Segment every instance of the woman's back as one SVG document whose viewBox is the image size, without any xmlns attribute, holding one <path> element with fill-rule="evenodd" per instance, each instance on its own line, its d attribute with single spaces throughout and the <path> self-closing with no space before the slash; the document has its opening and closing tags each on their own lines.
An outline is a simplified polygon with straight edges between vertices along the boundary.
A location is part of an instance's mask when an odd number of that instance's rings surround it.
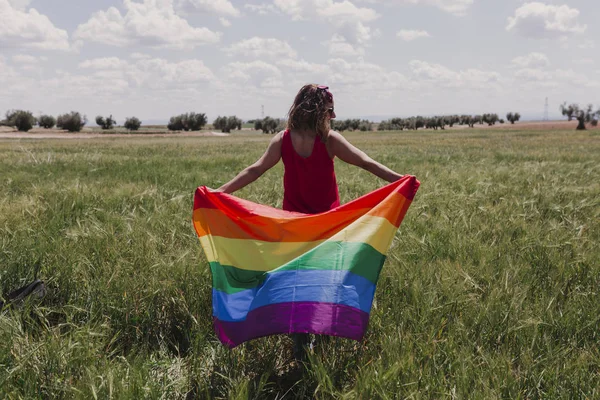
<svg viewBox="0 0 600 400">
<path fill-rule="evenodd" d="M 286 130 L 283 135 L 281 149 L 281 156 L 285 167 L 284 178 L 284 195 L 283 210 L 314 214 L 324 212 L 336 207 L 340 204 L 338 189 L 334 168 L 334 162 L 327 149 L 326 145 L 316 135 L 310 152 L 306 151 L 309 146 L 299 146 L 298 151 L 294 146 L 291 130 Z"/>
</svg>

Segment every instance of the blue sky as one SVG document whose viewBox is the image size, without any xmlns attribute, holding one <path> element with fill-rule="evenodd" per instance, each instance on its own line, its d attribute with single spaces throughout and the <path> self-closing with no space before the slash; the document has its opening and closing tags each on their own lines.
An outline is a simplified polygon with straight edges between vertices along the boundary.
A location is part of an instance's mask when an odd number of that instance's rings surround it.
<svg viewBox="0 0 600 400">
<path fill-rule="evenodd" d="M 600 7 L 598 0 L 533 1 L 511 0 L 256 0 L 248 2 L 227 0 L 0 0 L 0 112 L 15 108 L 54 114 L 76 110 L 86 113 L 91 121 L 97 114 L 112 114 L 120 124 L 125 117 L 136 115 L 143 120 L 166 120 L 172 115 L 188 111 L 205 112 L 211 121 L 219 115 L 235 115 L 247 119 L 260 117 L 262 104 L 266 115 L 283 117 L 301 84 L 312 82 L 329 85 L 335 97 L 337 118 L 498 112 L 518 111 L 530 118 L 542 118 L 545 98 L 549 98 L 550 116 L 558 118 L 558 105 L 564 101 L 600 105 L 597 95 L 600 85 L 599 29 Z"/>
</svg>

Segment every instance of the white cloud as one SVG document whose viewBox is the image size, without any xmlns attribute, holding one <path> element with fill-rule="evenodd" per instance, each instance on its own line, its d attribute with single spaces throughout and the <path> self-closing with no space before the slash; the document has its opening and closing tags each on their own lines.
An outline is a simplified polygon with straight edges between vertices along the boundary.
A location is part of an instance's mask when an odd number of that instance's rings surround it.
<svg viewBox="0 0 600 400">
<path fill-rule="evenodd" d="M 13 56 L 12 55 L 12 60 L 14 63 L 23 64 L 36 64 L 42 61 L 46 61 L 47 59 L 48 58 L 43 56 L 37 57 L 30 55 L 22 54 L 18 54 Z"/>
<path fill-rule="evenodd" d="M 345 0 L 341 2 L 336 2 L 332 0 L 274 0 L 275 6 L 284 13 L 292 17 L 293 20 L 316 20 L 326 22 L 336 28 L 338 34 L 344 37 L 345 40 L 353 44 L 363 44 L 370 40 L 373 36 L 371 28 L 365 25 L 381 17 L 375 10 L 368 8 L 363 8 L 355 6 L 352 2 Z"/>
<path fill-rule="evenodd" d="M 331 40 L 322 43 L 328 48 L 329 55 L 333 57 L 350 57 L 363 56 L 365 52 L 363 48 L 348 42 L 342 35 L 334 34 Z"/>
<path fill-rule="evenodd" d="M 324 64 L 311 63 L 304 60 L 295 60 L 286 58 L 284 59 L 280 59 L 276 61 L 277 66 L 282 68 L 286 71 L 290 71 L 295 74 L 298 73 L 321 74 L 327 73 L 329 70 L 328 66 Z"/>
<path fill-rule="evenodd" d="M 173 0 L 144 0 L 140 4 L 129 0 L 123 0 L 126 11 L 124 16 L 116 7 L 111 7 L 107 10 L 95 12 L 88 21 L 78 26 L 74 34 L 76 40 L 97 42 L 120 47 L 127 46 L 145 46 L 159 48 L 173 48 L 180 49 L 219 42 L 221 34 L 205 28 L 193 28 L 187 21 L 176 14 L 173 7 Z"/>
<path fill-rule="evenodd" d="M 566 5 L 559 6 L 549 5 L 538 2 L 532 2 L 526 3 L 516 10 L 514 16 L 508 18 L 508 24 L 506 28 L 509 31 L 514 31 L 519 34 L 526 37 L 537 38 L 554 37 L 558 35 L 566 35 L 577 34 L 585 32 L 587 26 L 578 24 L 579 11 Z"/>
<path fill-rule="evenodd" d="M 17 76 L 17 74 L 15 70 L 5 62 L 5 60 L 1 55 L 0 58 L 0 83 L 4 83 L 9 81 L 13 78 Z"/>
<path fill-rule="evenodd" d="M 223 17 L 219 17 L 219 22 L 220 22 L 222 26 L 226 27 L 230 27 L 231 26 L 231 22 L 227 19 Z"/>
<path fill-rule="evenodd" d="M 31 2 L 31 0 L 8 0 L 8 3 L 14 8 L 20 10 L 24 10 L 28 7 Z"/>
<path fill-rule="evenodd" d="M 26 65 L 18 70 L 8 65 L 3 57 L 0 54 L 0 86 L 3 96 L 0 96 L 0 105 L 3 105 L 7 108 L 29 108 L 29 103 L 26 101 L 20 104 L 14 96 L 23 96 L 26 98 L 32 90 L 37 89 L 36 80 L 22 74 L 23 70 L 29 70 L 30 68 L 37 69 L 37 65 Z"/>
<path fill-rule="evenodd" d="M 444 11 L 457 16 L 462 16 L 466 15 L 468 10 L 473 4 L 475 0 L 362 0 L 362 2 L 373 4 L 377 4 L 396 5 L 400 4 L 421 5 L 431 6 L 436 7 Z"/>
<path fill-rule="evenodd" d="M 176 4 L 176 8 L 181 11 L 191 13 L 198 12 L 214 14 L 232 17 L 239 17 L 241 14 L 239 10 L 233 6 L 231 2 L 227 0 L 177 0 Z"/>
<path fill-rule="evenodd" d="M 527 81 L 533 82 L 550 81 L 552 80 L 552 73 L 548 71 L 534 68 L 524 68 L 515 72 L 515 77 L 522 80 Z"/>
<path fill-rule="evenodd" d="M 297 58 L 297 53 L 287 42 L 272 38 L 266 38 L 254 37 L 236 43 L 224 49 L 225 52 L 232 56 L 238 55 L 257 58 Z"/>
<path fill-rule="evenodd" d="M 514 58 L 511 62 L 513 66 L 521 68 L 541 68 L 549 66 L 550 62 L 547 56 L 544 54 L 536 52 L 533 52 L 525 56 L 521 56 Z"/>
<path fill-rule="evenodd" d="M 275 6 L 296 20 L 322 18 L 332 22 L 336 21 L 345 22 L 372 22 L 380 16 L 374 10 L 369 8 L 361 8 L 356 6 L 351 2 L 347 0 L 340 2 L 336 2 L 332 0 L 274 0 Z"/>
<path fill-rule="evenodd" d="M 586 50 L 595 48 L 595 42 L 591 39 L 587 39 L 577 45 L 578 48 Z"/>
<path fill-rule="evenodd" d="M 556 89 L 566 86 L 570 88 L 569 92 L 582 88 L 589 91 L 591 89 L 600 87 L 600 82 L 590 78 L 581 72 L 577 72 L 571 69 L 559 69 L 552 71 L 533 68 L 524 68 L 515 72 L 515 78 L 529 88 L 535 88 Z"/>
<path fill-rule="evenodd" d="M 210 85 L 215 78 L 212 72 L 202 61 L 193 59 L 176 62 L 170 62 L 164 59 L 156 58 L 145 58 L 132 61 L 123 60 L 116 57 L 107 57 L 84 60 L 77 66 L 84 71 L 75 73 L 63 71 L 58 71 L 55 77 L 43 80 L 39 83 L 40 91 L 50 93 L 56 92 L 55 96 L 62 98 L 75 99 L 96 98 L 101 97 L 111 100 L 115 96 L 146 97 L 153 92 L 162 93 L 168 92 L 173 95 L 183 92 L 195 92 Z"/>
<path fill-rule="evenodd" d="M 260 15 L 265 15 L 273 13 L 279 13 L 278 9 L 272 4 L 245 4 L 244 7 L 245 8 Z"/>
<path fill-rule="evenodd" d="M 413 60 L 409 62 L 409 66 L 415 78 L 420 82 L 448 88 L 463 89 L 500 88 L 501 77 L 499 73 L 492 71 L 486 71 L 470 68 L 465 70 L 457 71 L 452 70 L 442 65 L 430 63 L 418 60 Z"/>
<path fill-rule="evenodd" d="M 370 63 L 360 59 L 354 63 L 343 59 L 337 58 L 328 61 L 328 66 L 330 71 L 328 81 L 332 85 L 332 90 L 336 91 L 356 93 L 362 91 L 370 93 L 385 92 L 395 89 L 401 88 L 405 90 L 410 90 L 412 85 L 405 76 L 395 71 L 389 71 L 376 64 Z"/>
<path fill-rule="evenodd" d="M 397 32 L 397 37 L 398 37 L 405 41 L 411 41 L 415 40 L 419 38 L 425 38 L 430 37 L 430 35 L 427 31 L 419 30 L 399 30 L 401 31 Z"/>
<path fill-rule="evenodd" d="M 105 70 L 114 69 L 119 69 L 124 67 L 128 65 L 128 62 L 117 57 L 108 57 L 102 58 L 89 59 L 82 62 L 78 64 L 78 68 L 91 69 Z"/>
<path fill-rule="evenodd" d="M 130 57 L 133 59 L 144 59 L 153 58 L 149 55 L 144 53 L 136 52 L 135 52 L 130 55 Z"/>
<path fill-rule="evenodd" d="M 250 62 L 234 62 L 228 64 L 222 69 L 226 76 L 232 80 L 256 87 L 280 87 L 284 85 L 281 79 L 282 73 L 277 66 L 258 60 Z"/>
<path fill-rule="evenodd" d="M 573 64 L 580 65 L 591 65 L 595 64 L 595 61 L 593 59 L 589 58 L 584 58 L 580 59 L 577 59 L 573 61 Z"/>
<path fill-rule="evenodd" d="M 0 47 L 16 47 L 14 48 L 26 47 L 47 50 L 57 50 L 68 51 L 70 48 L 67 32 L 54 26 L 50 19 L 33 8 L 25 11 L 28 1 L 0 0 Z"/>
<path fill-rule="evenodd" d="M 214 79 L 214 75 L 210 69 L 204 65 L 203 61 L 194 59 L 177 62 L 170 62 L 164 59 L 157 58 L 153 59 L 144 59 L 140 60 L 128 71 L 131 79 L 140 87 L 148 87 L 157 89 L 184 88 L 191 84 L 207 83 Z"/>
</svg>

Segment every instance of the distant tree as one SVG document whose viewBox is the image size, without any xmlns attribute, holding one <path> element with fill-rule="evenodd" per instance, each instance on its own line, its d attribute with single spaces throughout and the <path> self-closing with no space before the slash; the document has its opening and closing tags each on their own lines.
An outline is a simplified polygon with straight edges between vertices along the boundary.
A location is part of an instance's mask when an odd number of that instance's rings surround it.
<svg viewBox="0 0 600 400">
<path fill-rule="evenodd" d="M 438 126 L 438 122 L 436 117 L 430 117 L 432 118 L 427 118 L 425 121 L 425 128 L 428 129 L 432 129 L 437 130 Z"/>
<path fill-rule="evenodd" d="M 453 127 L 454 124 L 459 124 L 460 120 L 461 120 L 459 116 L 457 115 L 448 115 L 442 117 L 444 125 L 446 125 L 450 127 Z"/>
<path fill-rule="evenodd" d="M 341 120 L 331 120 L 331 129 L 336 131 L 338 132 L 342 132 L 348 129 L 346 122 L 347 121 Z"/>
<path fill-rule="evenodd" d="M 192 113 L 185 114 L 184 123 L 185 130 L 195 131 L 199 131 L 205 126 L 207 122 L 207 116 L 203 113 L 198 113 L 190 112 Z"/>
<path fill-rule="evenodd" d="M 184 130 L 187 131 L 196 131 L 200 130 L 205 126 L 207 122 L 207 116 L 203 113 L 199 113 L 192 112 L 188 113 L 175 116 L 171 117 L 167 127 L 169 130 L 176 131 Z"/>
<path fill-rule="evenodd" d="M 129 130 L 132 131 L 137 131 L 140 127 L 142 123 L 137 117 L 130 117 L 125 120 L 124 127 Z"/>
<path fill-rule="evenodd" d="M 585 121 L 586 123 L 586 115 L 585 111 L 581 110 L 576 117 L 578 121 L 578 125 L 576 128 L 576 130 L 586 130 Z"/>
<path fill-rule="evenodd" d="M 468 115 L 462 115 L 460 118 L 459 124 L 462 125 L 468 125 L 469 127 L 473 127 L 474 121 L 473 123 L 474 119 L 472 116 Z"/>
<path fill-rule="evenodd" d="M 2 121 L 2 125 L 9 126 L 18 129 L 19 131 L 26 132 L 33 128 L 36 123 L 36 119 L 30 111 L 18 110 L 11 110 L 6 112 L 6 117 L 4 121 Z"/>
<path fill-rule="evenodd" d="M 586 130 L 586 122 L 592 126 L 597 126 L 598 122 L 598 118 L 600 117 L 600 110 L 593 111 L 593 105 L 589 104 L 586 109 L 580 109 L 578 114 L 576 118 L 577 118 L 578 122 L 577 130 Z"/>
<path fill-rule="evenodd" d="M 53 116 L 47 115 L 41 115 L 38 119 L 38 125 L 43 128 L 48 129 L 53 128 L 56 124 L 56 120 Z"/>
<path fill-rule="evenodd" d="M 258 120 L 255 124 L 255 128 L 260 125 L 260 129 L 266 134 L 273 134 L 283 129 L 285 124 L 283 120 L 274 118 L 267 116 L 259 123 Z"/>
<path fill-rule="evenodd" d="M 184 130 L 183 117 L 182 115 L 177 115 L 179 116 L 174 116 L 170 118 L 169 122 L 167 125 L 168 130 L 175 131 L 179 131 Z"/>
<path fill-rule="evenodd" d="M 499 118 L 497 114 L 484 114 L 482 117 L 482 121 L 488 124 L 488 126 L 492 126 L 496 124 L 499 120 Z"/>
<path fill-rule="evenodd" d="M 228 127 L 232 130 L 235 129 L 240 130 L 242 129 L 243 121 L 235 116 L 229 116 L 227 120 Z"/>
<path fill-rule="evenodd" d="M 598 121 L 600 118 L 600 109 L 598 109 L 598 110 L 590 114 L 591 121 L 590 122 L 591 126 L 595 127 L 598 126 Z"/>
<path fill-rule="evenodd" d="M 57 119 L 57 127 L 61 129 L 67 130 L 70 132 L 79 132 L 87 122 L 86 116 L 82 117 L 79 112 L 72 111 L 71 113 L 59 115 Z"/>
<path fill-rule="evenodd" d="M 566 102 L 564 102 L 564 103 L 560 105 L 560 110 L 563 116 L 567 116 L 568 117 L 568 121 L 570 121 L 578 116 L 580 109 L 579 111 L 579 106 L 576 104 L 570 104 L 568 107 Z"/>
<path fill-rule="evenodd" d="M 216 129 L 220 129 L 223 132 L 227 132 L 228 134 L 231 130 L 236 129 L 241 130 L 242 125 L 243 121 L 235 116 L 224 117 L 218 116 L 213 123 L 213 127 Z"/>
<path fill-rule="evenodd" d="M 358 128 L 361 132 L 373 131 L 373 126 L 371 122 L 367 120 L 361 120 Z"/>
<path fill-rule="evenodd" d="M 97 125 L 101 127 L 104 131 L 105 130 L 113 129 L 116 122 L 112 117 L 112 115 L 108 116 L 110 117 L 105 118 L 101 116 L 97 116 L 95 120 Z"/>
<path fill-rule="evenodd" d="M 519 113 L 517 113 L 509 112 L 506 117 L 507 120 L 511 122 L 511 124 L 514 124 L 515 122 L 520 120 L 521 116 Z"/>
</svg>

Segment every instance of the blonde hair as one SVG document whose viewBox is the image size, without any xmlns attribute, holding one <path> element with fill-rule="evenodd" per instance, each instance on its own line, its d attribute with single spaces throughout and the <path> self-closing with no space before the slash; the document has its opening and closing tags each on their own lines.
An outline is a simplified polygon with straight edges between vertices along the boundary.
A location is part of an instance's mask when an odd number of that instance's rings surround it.
<svg viewBox="0 0 600 400">
<path fill-rule="evenodd" d="M 291 107 L 288 113 L 287 129 L 308 129 L 316 131 L 322 142 L 326 142 L 330 128 L 328 104 L 333 103 L 333 95 L 329 91 L 327 86 L 319 86 L 315 84 L 307 84 L 302 87 L 297 94 Z"/>
</svg>

